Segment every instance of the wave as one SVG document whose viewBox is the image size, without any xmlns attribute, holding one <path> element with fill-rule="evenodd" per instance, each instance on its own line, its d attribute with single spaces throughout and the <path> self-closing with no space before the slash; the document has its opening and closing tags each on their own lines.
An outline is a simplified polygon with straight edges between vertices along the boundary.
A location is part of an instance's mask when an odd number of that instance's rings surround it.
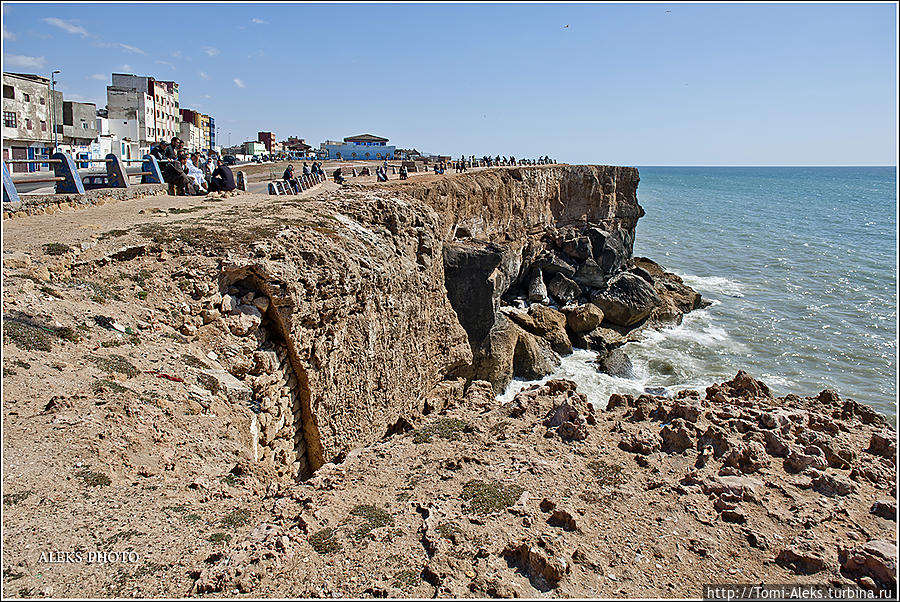
<svg viewBox="0 0 900 602">
<path fill-rule="evenodd" d="M 702 292 L 715 293 L 736 298 L 744 298 L 743 286 L 738 282 L 724 277 L 714 276 L 698 276 L 690 274 L 684 274 L 676 273 L 687 285 Z"/>
</svg>

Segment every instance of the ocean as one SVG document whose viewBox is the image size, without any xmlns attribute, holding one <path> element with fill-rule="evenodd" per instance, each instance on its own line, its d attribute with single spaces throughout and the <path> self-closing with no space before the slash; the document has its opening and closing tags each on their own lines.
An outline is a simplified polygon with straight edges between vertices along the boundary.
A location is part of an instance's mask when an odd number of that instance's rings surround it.
<svg viewBox="0 0 900 602">
<path fill-rule="evenodd" d="M 649 257 L 699 291 L 713 305 L 686 315 L 681 325 L 648 332 L 642 341 L 624 346 L 634 366 L 633 379 L 620 379 L 595 372 L 595 353 L 576 349 L 549 378 L 569 377 L 594 401 L 604 405 L 610 393 L 640 393 L 648 387 L 662 387 L 673 393 L 685 387 L 703 391 L 707 385 L 733 377 L 740 368 L 766 383 L 777 396 L 792 393 L 807 397 L 827 388 L 871 406 L 895 419 L 897 410 L 897 371 L 896 176 L 894 167 L 641 167 L 638 197 L 647 214 L 638 222 L 634 255 Z M 528 382 L 516 380 L 500 398 L 509 399 Z"/>
</svg>

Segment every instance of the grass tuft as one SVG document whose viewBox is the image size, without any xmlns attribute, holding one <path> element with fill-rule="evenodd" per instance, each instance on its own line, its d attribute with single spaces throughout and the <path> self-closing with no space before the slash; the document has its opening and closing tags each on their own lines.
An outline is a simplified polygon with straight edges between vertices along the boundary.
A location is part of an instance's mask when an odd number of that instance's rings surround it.
<svg viewBox="0 0 900 602">
<path fill-rule="evenodd" d="M 468 502 L 468 510 L 477 514 L 488 514 L 502 510 L 516 503 L 525 488 L 514 484 L 507 485 L 497 482 L 489 482 L 473 480 L 463 485 L 462 498 Z"/>
</svg>

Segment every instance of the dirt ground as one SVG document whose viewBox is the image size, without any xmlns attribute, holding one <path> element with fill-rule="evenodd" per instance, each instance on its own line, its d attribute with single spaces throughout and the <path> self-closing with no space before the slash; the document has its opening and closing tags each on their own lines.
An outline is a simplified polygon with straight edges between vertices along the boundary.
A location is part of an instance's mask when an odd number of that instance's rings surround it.
<svg viewBox="0 0 900 602">
<path fill-rule="evenodd" d="M 566 382 L 549 383 L 499 405 L 487 383 L 473 382 L 462 400 L 441 413 L 414 420 L 391 436 L 350 453 L 340 464 L 327 464 L 306 482 L 283 481 L 253 463 L 242 411 L 224 395 L 207 389 L 198 374 L 232 351 L 232 339 L 183 334 L 178 322 L 218 259 L 176 254 L 166 249 L 133 257 L 154 227 L 219 214 L 245 226 L 276 200 L 264 194 L 238 194 L 206 197 L 153 197 L 3 221 L 3 597 L 702 597 L 703 583 L 820 583 L 896 590 L 896 432 L 868 408 L 834 396 L 771 398 L 761 384 L 740 375 L 731 383 L 674 399 L 652 397 L 587 400 Z M 325 200 L 339 187 L 325 183 L 291 200 Z"/>
</svg>

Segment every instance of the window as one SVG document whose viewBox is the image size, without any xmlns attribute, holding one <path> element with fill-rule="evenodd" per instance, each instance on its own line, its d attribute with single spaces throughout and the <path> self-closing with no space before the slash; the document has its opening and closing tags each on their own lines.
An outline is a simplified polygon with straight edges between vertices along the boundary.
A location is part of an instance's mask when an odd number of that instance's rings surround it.
<svg viewBox="0 0 900 602">
<path fill-rule="evenodd" d="M 26 128 L 30 130 L 33 129 L 32 119 L 26 118 Z"/>
<path fill-rule="evenodd" d="M 43 97 L 39 97 L 39 104 L 41 105 L 45 105 L 45 98 Z"/>
<path fill-rule="evenodd" d="M 3 88 L 3 98 L 15 99 L 15 90 L 12 86 L 4 85 Z"/>
<path fill-rule="evenodd" d="M 30 102 L 30 95 L 26 93 L 23 93 L 23 101 L 26 102 Z"/>
<path fill-rule="evenodd" d="M 7 111 L 3 111 L 3 121 L 4 127 L 17 128 L 17 117 L 15 112 Z"/>
<path fill-rule="evenodd" d="M 47 129 L 47 125 L 46 121 L 42 120 L 40 122 L 41 127 L 41 131 L 46 131 Z"/>
</svg>

